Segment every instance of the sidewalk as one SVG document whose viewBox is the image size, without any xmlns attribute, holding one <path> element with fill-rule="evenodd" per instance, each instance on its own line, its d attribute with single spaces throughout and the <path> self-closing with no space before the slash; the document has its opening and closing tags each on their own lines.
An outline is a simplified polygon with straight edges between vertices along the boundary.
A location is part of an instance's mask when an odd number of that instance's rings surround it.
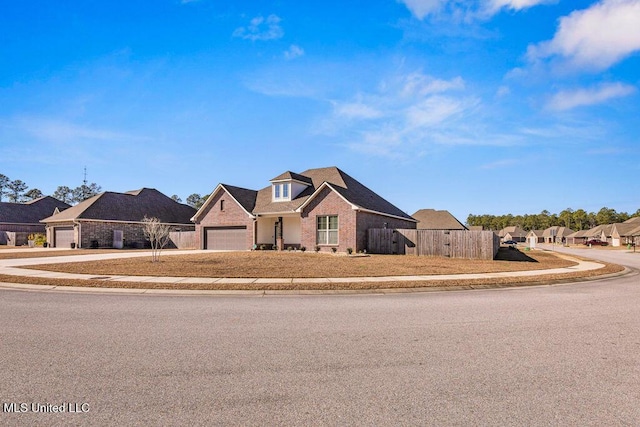
<svg viewBox="0 0 640 427">
<path fill-rule="evenodd" d="M 0 260 L 0 274 L 25 277 L 78 280 L 97 280 L 106 281 L 175 284 L 270 284 L 339 283 L 388 282 L 419 282 L 463 280 L 502 278 L 529 277 L 534 278 L 539 276 L 564 274 L 595 270 L 605 267 L 601 263 L 576 259 L 568 256 L 563 256 L 577 262 L 576 266 L 552 269 L 510 272 L 437 275 L 369 277 L 297 278 L 232 278 L 138 276 L 106 275 L 64 273 L 20 268 L 27 265 L 50 264 L 89 261 L 120 258 L 149 256 L 150 252 L 136 252 L 134 253 L 116 253 L 77 255 L 57 257 L 14 259 Z M 14 285 L 20 287 L 47 288 L 51 289 L 63 288 L 68 290 L 73 287 L 40 285 Z M 162 256 L 169 256 L 202 252 L 190 250 L 165 252 Z M 105 288 L 75 288 L 82 289 L 105 292 Z M 113 288 L 112 291 L 136 291 L 131 289 Z M 137 291 L 151 291 L 148 289 L 142 289 Z"/>
</svg>

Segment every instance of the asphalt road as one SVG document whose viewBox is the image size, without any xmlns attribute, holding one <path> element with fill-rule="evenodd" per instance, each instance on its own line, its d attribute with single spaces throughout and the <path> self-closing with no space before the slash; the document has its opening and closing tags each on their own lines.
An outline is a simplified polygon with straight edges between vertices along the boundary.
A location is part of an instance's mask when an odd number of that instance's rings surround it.
<svg viewBox="0 0 640 427">
<path fill-rule="evenodd" d="M 634 274 L 620 278 L 567 285 L 473 291 L 391 295 L 257 297 L 159 296 L 104 295 L 0 290 L 0 404 L 0 425 L 505 425 L 640 425 L 640 276 Z M 26 403 L 27 413 L 7 413 L 12 404 Z M 30 412 L 38 408 L 52 409 L 63 404 L 64 413 Z M 624 263 L 640 266 L 640 253 Z"/>
</svg>

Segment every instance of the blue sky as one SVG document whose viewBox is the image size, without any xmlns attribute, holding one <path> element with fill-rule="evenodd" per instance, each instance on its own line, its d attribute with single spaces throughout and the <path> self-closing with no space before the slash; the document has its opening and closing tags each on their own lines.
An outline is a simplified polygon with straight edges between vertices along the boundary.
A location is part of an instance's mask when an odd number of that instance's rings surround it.
<svg viewBox="0 0 640 427">
<path fill-rule="evenodd" d="M 208 194 L 220 182 L 259 190 L 281 172 L 336 165 L 410 214 L 421 208 L 447 209 L 464 221 L 469 213 L 484 214 L 558 212 L 568 207 L 598 211 L 603 206 L 634 213 L 640 206 L 640 0 L 378 0 L 341 2 L 180 0 L 87 2 L 71 1 L 3 2 L 0 25 L 0 173 L 51 194 L 60 185 L 79 186 L 86 166 L 89 180 L 113 192 L 153 186 L 167 195 L 177 194 L 184 200 L 191 193 Z"/>
</svg>

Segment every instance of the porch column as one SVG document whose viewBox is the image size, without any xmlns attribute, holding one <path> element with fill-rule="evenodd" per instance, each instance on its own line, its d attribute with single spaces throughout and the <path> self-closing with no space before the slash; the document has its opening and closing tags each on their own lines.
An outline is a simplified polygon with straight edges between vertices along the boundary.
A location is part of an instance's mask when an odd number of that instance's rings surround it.
<svg viewBox="0 0 640 427">
<path fill-rule="evenodd" d="M 278 221 L 279 225 L 277 228 L 277 232 L 276 241 L 277 250 L 281 251 L 284 250 L 283 228 L 283 217 L 278 217 Z"/>
</svg>

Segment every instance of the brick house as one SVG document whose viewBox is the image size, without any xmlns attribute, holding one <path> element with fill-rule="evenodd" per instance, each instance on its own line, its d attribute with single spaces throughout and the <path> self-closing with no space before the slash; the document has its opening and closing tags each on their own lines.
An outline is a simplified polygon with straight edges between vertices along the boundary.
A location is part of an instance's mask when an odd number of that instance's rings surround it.
<svg viewBox="0 0 640 427">
<path fill-rule="evenodd" d="M 448 211 L 444 210 L 426 209 L 420 209 L 411 216 L 418 221 L 417 227 L 418 229 L 433 230 L 468 230 L 468 228 L 463 224 Z"/>
<path fill-rule="evenodd" d="M 70 207 L 70 205 L 50 196 L 44 196 L 25 203 L 0 202 L 0 244 L 5 245 L 19 246 L 26 244 L 28 235 L 32 233 L 45 233 L 45 225 L 39 222 L 44 218 L 48 217 L 55 213 L 62 211 Z"/>
<path fill-rule="evenodd" d="M 54 247 L 70 247 L 85 248 L 98 247 L 121 248 L 125 247 L 142 248 L 148 244 L 144 236 L 142 220 L 145 216 L 158 218 L 163 224 L 170 224 L 172 231 L 194 231 L 194 226 L 189 220 L 197 210 L 191 207 L 175 201 L 155 189 L 144 188 L 124 193 L 110 192 L 103 192 L 61 212 L 41 220 L 46 226 L 47 241 Z M 179 246 L 170 241 L 169 247 Z"/>
<path fill-rule="evenodd" d="M 231 250 L 246 250 L 256 247 L 285 249 L 305 247 L 310 250 L 317 246 L 323 251 L 328 251 L 332 248 L 344 253 L 349 247 L 355 251 L 366 250 L 367 230 L 371 228 L 416 228 L 417 221 L 335 166 L 308 170 L 301 173 L 286 172 L 270 180 L 270 185 L 258 191 L 222 184 L 218 185 L 192 219 L 196 226 L 196 237 L 200 249 Z"/>
</svg>

